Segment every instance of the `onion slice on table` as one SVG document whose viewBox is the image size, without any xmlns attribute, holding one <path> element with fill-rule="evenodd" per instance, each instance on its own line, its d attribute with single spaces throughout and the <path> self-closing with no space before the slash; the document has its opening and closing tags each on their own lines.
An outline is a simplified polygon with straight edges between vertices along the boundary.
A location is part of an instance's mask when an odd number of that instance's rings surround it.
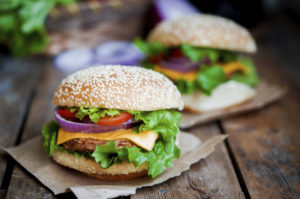
<svg viewBox="0 0 300 199">
<path fill-rule="evenodd" d="M 82 123 L 70 121 L 65 119 L 58 114 L 57 110 L 55 110 L 54 114 L 55 118 L 58 123 L 60 127 L 67 131 L 72 132 L 91 133 L 98 133 L 109 132 L 121 129 L 127 129 L 132 128 L 142 123 L 139 122 L 134 122 L 134 118 L 133 117 L 127 121 L 121 124 L 115 125 L 100 125 L 93 123 Z"/>
<path fill-rule="evenodd" d="M 92 49 L 88 48 L 76 48 L 78 49 L 74 49 L 68 50 L 62 53 L 55 57 L 54 64 L 59 70 L 66 72 L 72 72 L 77 70 L 82 69 L 90 65 L 94 62 L 94 54 Z"/>
<path fill-rule="evenodd" d="M 165 20 L 169 20 L 173 19 L 186 15 L 194 14 L 199 12 L 196 7 L 195 7 L 187 0 L 156 0 L 154 3 L 154 5 L 158 13 L 158 15 L 163 21 Z"/>
<path fill-rule="evenodd" d="M 108 41 L 110 42 L 105 42 L 96 47 L 95 50 L 96 59 L 99 64 L 112 64 L 131 65 L 137 65 L 144 57 L 143 53 L 131 43 L 126 41 Z"/>
</svg>

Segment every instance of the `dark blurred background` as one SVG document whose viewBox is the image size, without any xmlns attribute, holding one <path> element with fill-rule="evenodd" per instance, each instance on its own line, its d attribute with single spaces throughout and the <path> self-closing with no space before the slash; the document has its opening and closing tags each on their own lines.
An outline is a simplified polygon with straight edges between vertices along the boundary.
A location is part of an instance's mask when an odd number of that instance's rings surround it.
<svg viewBox="0 0 300 199">
<path fill-rule="evenodd" d="M 253 33 L 257 43 L 259 52 L 266 50 L 274 56 L 281 67 L 280 69 L 289 75 L 291 80 L 295 82 L 300 87 L 300 58 L 299 54 L 300 48 L 300 0 L 223 0 L 211 0 L 207 1 L 199 0 L 188 0 L 194 5 L 203 13 L 210 13 L 220 15 L 232 19 L 246 27 Z"/>
<path fill-rule="evenodd" d="M 262 21 L 272 17 L 284 14 L 294 20 L 299 22 L 300 12 L 300 0 L 245 0 L 241 1 L 237 0 L 210 0 L 208 1 L 192 0 L 189 1 L 194 5 L 201 11 L 205 13 L 210 13 L 220 15 L 229 18 L 233 19 L 239 23 L 247 27 L 254 27 Z"/>
<path fill-rule="evenodd" d="M 58 9 L 51 11 L 46 20 L 46 29 L 51 42 L 44 51 L 45 54 L 52 55 L 56 55 L 70 48 L 77 48 L 81 46 L 94 47 L 104 41 L 111 40 L 131 40 L 138 35 L 146 36 L 157 20 L 157 13 L 154 12 L 155 9 L 149 9 L 152 0 L 71 0 L 82 4 L 94 2 L 101 3 L 101 8 L 99 14 L 90 9 L 85 9 L 89 6 L 78 7 L 83 9 L 81 10 L 80 14 L 76 13 L 78 8 L 71 5 L 68 9 L 62 8 L 60 14 L 57 14 Z M 300 58 L 299 54 L 300 46 L 300 0 L 186 0 L 196 7 L 200 12 L 219 15 L 231 19 L 248 28 L 254 36 L 257 43 L 259 52 L 266 51 L 272 54 L 272 56 L 277 58 L 276 62 L 281 63 L 279 68 L 289 75 L 300 86 Z M 2 44 L 0 47 L 0 54 L 8 56 L 11 52 L 7 46 Z M 121 4 L 114 4 L 111 2 L 118 2 Z M 147 10 L 150 12 L 144 17 Z M 168 0 L 171 5 L 173 0 Z M 14 47 L 19 45 L 12 43 Z M 22 46 L 26 47 L 29 45 L 25 44 Z M 14 36 L 9 35 L 8 39 Z M 29 39 L 35 39 L 34 36 Z M 21 48 L 14 48 L 17 50 Z"/>
</svg>

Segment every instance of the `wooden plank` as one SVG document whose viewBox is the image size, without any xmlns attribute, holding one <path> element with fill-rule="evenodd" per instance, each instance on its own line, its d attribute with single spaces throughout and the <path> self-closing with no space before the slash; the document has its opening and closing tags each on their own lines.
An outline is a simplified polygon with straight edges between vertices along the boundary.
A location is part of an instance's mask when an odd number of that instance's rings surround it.
<svg viewBox="0 0 300 199">
<path fill-rule="evenodd" d="M 245 198 L 238 181 L 226 149 L 223 143 L 216 147 L 215 152 L 205 159 L 193 165 L 192 166 L 189 171 L 183 173 L 181 176 L 171 179 L 164 183 L 151 187 L 138 189 L 136 194 L 130 197 L 134 199 L 141 198 Z M 198 127 L 191 130 L 192 133 L 201 139 L 205 140 L 215 135 L 221 134 L 216 124 L 210 124 Z"/>
<path fill-rule="evenodd" d="M 246 114 L 244 116 L 236 117 L 222 121 L 224 130 L 229 136 L 229 145 L 232 151 L 232 154 L 239 168 L 244 182 L 252 199 L 261 198 L 300 198 L 300 151 L 299 144 L 300 136 L 299 132 L 300 116 L 300 93 L 297 86 L 290 81 L 290 89 L 287 95 L 281 100 L 273 105 L 259 111 Z M 254 58 L 263 76 L 274 79 L 278 81 L 288 82 L 291 76 L 287 77 L 284 69 L 280 66 L 285 65 L 282 58 L 279 62 L 275 57 L 271 56 L 275 52 L 269 52 L 273 50 L 263 45 L 261 52 Z"/>
<path fill-rule="evenodd" d="M 283 74 L 288 77 L 289 81 L 298 86 L 300 86 L 300 80 L 299 76 L 300 70 L 300 62 L 299 55 L 298 51 L 300 47 L 300 36 L 299 38 L 300 30 L 298 21 L 294 21 L 289 17 L 285 15 L 281 14 L 262 23 L 259 27 L 255 28 L 255 36 L 257 39 L 259 46 L 258 51 L 258 55 L 254 57 L 260 57 L 259 59 L 264 61 L 266 63 L 263 65 L 259 65 L 259 67 L 269 68 L 271 71 L 276 70 L 280 70 L 284 73 L 278 73 L 279 75 Z M 274 66 L 270 65 L 269 58 L 271 57 L 262 57 L 267 51 L 276 61 Z"/>
<path fill-rule="evenodd" d="M 18 168 L 17 169 L 15 168 L 13 173 L 11 182 L 9 188 L 6 198 L 10 199 L 27 198 L 41 198 L 48 199 L 55 198 L 48 190 L 41 186 L 33 186 L 33 184 L 38 184 L 38 182 L 33 178 L 29 175 L 25 174 L 24 171 Z M 14 188 L 13 192 L 13 194 L 11 188 L 13 187 Z"/>
<path fill-rule="evenodd" d="M 6 190 L 2 189 L 0 189 L 0 199 L 4 199 L 6 194 Z"/>
<path fill-rule="evenodd" d="M 36 93 L 36 96 L 32 103 L 27 122 L 25 126 L 21 141 L 23 142 L 35 136 L 40 135 L 42 126 L 46 123 L 54 119 L 54 105 L 52 104 L 52 100 L 54 93 L 64 76 L 64 74 L 59 71 L 52 65 L 52 61 L 47 62 L 43 72 L 42 73 L 39 80 L 38 89 Z"/>
<path fill-rule="evenodd" d="M 242 117 L 225 120 L 223 123 L 225 131 L 229 134 L 229 144 L 233 151 L 252 199 L 259 198 L 298 198 L 300 195 L 300 151 L 299 144 L 300 136 L 299 131 L 300 117 L 299 113 L 300 109 L 299 103 L 300 99 L 300 95 L 296 96 L 288 94 L 285 98 L 275 105 L 255 113 L 248 114 Z"/>
<path fill-rule="evenodd" d="M 55 90 L 59 84 L 62 78 L 62 74 L 55 69 L 51 63 L 49 59 L 43 69 L 43 70 L 39 79 L 38 88 L 29 113 L 28 120 L 26 124 L 22 135 L 21 142 L 23 142 L 35 136 L 39 135 L 42 127 L 45 123 L 50 121 L 53 117 L 53 106 L 51 100 Z M 7 194 L 7 198 L 55 198 L 55 196 L 46 188 L 29 174 L 22 169 L 18 166 L 14 168 L 13 173 Z"/>
<path fill-rule="evenodd" d="M 8 57 L 4 57 L 0 56 L 0 113 L 0 146 L 13 146 L 16 142 L 26 114 L 27 108 L 30 103 L 36 82 L 40 71 L 38 65 L 40 60 L 36 60 L 34 63 L 31 59 L 15 59 Z M 7 180 L 9 180 L 9 173 L 7 173 L 6 182 L 3 182 L 7 164 L 7 156 L 0 152 L 0 181 L 2 182 L 1 187 L 5 189 L 7 185 Z"/>
</svg>

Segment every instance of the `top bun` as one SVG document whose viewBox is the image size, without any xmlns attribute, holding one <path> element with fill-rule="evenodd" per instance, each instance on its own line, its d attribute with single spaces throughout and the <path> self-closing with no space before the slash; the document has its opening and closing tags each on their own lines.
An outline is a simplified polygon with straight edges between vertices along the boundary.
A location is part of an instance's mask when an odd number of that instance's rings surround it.
<svg viewBox="0 0 300 199">
<path fill-rule="evenodd" d="M 86 108 L 101 108 L 127 110 L 146 111 L 150 111 L 164 109 L 171 109 L 176 108 L 180 110 L 183 108 L 183 102 L 180 94 L 175 85 L 167 78 L 163 75 L 157 72 L 139 67 L 132 66 L 109 65 L 105 66 L 96 66 L 76 72 L 63 79 L 56 91 L 53 98 L 53 104 L 60 106 L 78 107 L 82 106 Z"/>
<path fill-rule="evenodd" d="M 171 47 L 178 46 L 184 43 L 200 47 L 206 47 L 213 48 L 247 52 L 252 53 L 256 52 L 256 45 L 254 40 L 248 31 L 243 27 L 228 19 L 211 15 L 196 14 L 192 15 L 181 17 L 174 20 L 165 21 L 157 25 L 152 31 L 149 35 L 148 40 L 149 42 L 158 41 L 166 46 Z"/>
</svg>

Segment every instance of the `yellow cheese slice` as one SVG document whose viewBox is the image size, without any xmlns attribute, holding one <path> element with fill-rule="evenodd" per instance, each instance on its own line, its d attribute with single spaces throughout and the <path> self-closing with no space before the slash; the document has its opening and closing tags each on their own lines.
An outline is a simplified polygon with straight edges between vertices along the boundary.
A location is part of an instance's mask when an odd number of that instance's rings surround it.
<svg viewBox="0 0 300 199">
<path fill-rule="evenodd" d="M 156 65 L 155 68 L 155 70 L 164 74 L 171 79 L 175 81 L 181 79 L 183 79 L 187 81 L 192 81 L 196 80 L 198 71 L 193 71 L 185 73 L 182 73 L 177 71 L 164 68 L 158 65 Z M 225 64 L 218 64 L 221 65 L 226 75 L 232 74 L 233 73 L 237 71 L 241 71 L 246 74 L 249 72 L 249 69 L 241 63 L 237 61 L 233 62 L 232 62 Z"/>
<path fill-rule="evenodd" d="M 154 146 L 155 142 L 158 137 L 158 136 L 155 132 L 150 130 L 137 133 L 133 132 L 133 129 L 129 129 L 125 130 L 123 129 L 111 132 L 99 133 L 87 133 L 73 132 L 69 132 L 61 128 L 58 130 L 57 144 L 61 144 L 67 141 L 78 138 L 89 138 L 108 141 L 110 140 L 125 139 L 129 140 L 136 144 L 138 146 L 146 150 L 151 151 Z"/>
<path fill-rule="evenodd" d="M 246 66 L 242 65 L 240 62 L 234 61 L 236 62 L 232 62 L 225 64 L 220 64 L 222 67 L 226 75 L 232 74 L 233 73 L 237 71 L 240 71 L 246 74 L 250 71 L 249 70 Z"/>
<path fill-rule="evenodd" d="M 160 66 L 156 65 L 155 68 L 155 70 L 164 74 L 168 77 L 173 80 L 183 79 L 187 81 L 192 81 L 196 79 L 197 77 L 197 71 L 188 72 L 186 73 L 182 73 L 177 71 L 164 68 Z"/>
</svg>

